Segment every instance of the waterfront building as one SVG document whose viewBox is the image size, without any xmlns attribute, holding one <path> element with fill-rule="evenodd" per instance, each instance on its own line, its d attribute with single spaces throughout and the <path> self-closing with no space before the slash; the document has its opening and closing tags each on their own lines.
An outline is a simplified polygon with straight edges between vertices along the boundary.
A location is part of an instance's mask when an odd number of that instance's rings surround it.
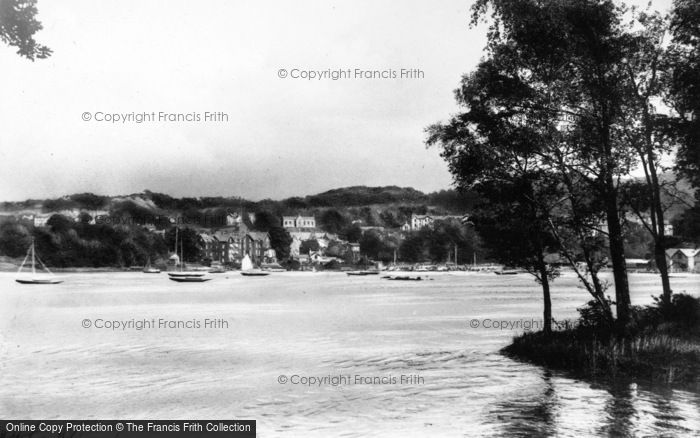
<svg viewBox="0 0 700 438">
<path fill-rule="evenodd" d="M 673 248 L 665 250 L 668 263 L 669 269 L 672 272 L 700 272 L 700 249 L 684 248 Z"/>
<path fill-rule="evenodd" d="M 270 238 L 267 232 L 250 231 L 244 222 L 240 221 L 235 226 L 229 226 L 219 229 L 212 233 L 204 232 L 199 234 L 199 243 L 203 258 L 222 264 L 228 264 L 239 263 L 247 254 L 255 265 L 269 260 L 270 256 L 268 252 L 271 248 Z"/>
</svg>

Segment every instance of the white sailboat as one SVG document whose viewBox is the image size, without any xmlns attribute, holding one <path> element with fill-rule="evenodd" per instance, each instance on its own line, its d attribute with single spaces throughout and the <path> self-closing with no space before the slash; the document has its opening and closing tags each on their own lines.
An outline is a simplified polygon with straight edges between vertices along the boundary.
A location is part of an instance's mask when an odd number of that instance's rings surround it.
<svg viewBox="0 0 700 438">
<path fill-rule="evenodd" d="M 181 239 L 180 244 L 181 255 L 180 260 L 180 272 L 168 272 L 169 279 L 178 282 L 204 282 L 212 279 L 203 276 L 208 272 L 201 271 L 193 272 L 185 272 L 183 268 L 184 266 L 184 252 L 183 243 Z M 175 251 L 177 254 L 177 248 L 178 228 L 176 228 L 176 232 Z"/>
<path fill-rule="evenodd" d="M 29 249 L 18 271 L 18 276 L 15 281 L 22 284 L 57 284 L 62 282 L 63 280 L 56 278 L 53 274 L 38 257 L 35 252 L 35 246 L 33 238 Z M 31 262 L 32 272 L 31 277 L 24 276 L 20 277 L 23 268 L 31 254 Z M 36 262 L 37 260 L 45 272 L 47 274 L 37 274 L 36 269 Z"/>
<path fill-rule="evenodd" d="M 147 263 L 142 272 L 144 273 L 153 274 L 162 272 L 160 270 L 160 269 L 153 267 L 152 268 L 150 256 L 147 262 Z"/>
<path fill-rule="evenodd" d="M 270 274 L 269 272 L 259 269 L 255 269 L 253 264 L 248 254 L 246 254 L 241 261 L 241 275 L 246 276 L 266 276 Z"/>
</svg>

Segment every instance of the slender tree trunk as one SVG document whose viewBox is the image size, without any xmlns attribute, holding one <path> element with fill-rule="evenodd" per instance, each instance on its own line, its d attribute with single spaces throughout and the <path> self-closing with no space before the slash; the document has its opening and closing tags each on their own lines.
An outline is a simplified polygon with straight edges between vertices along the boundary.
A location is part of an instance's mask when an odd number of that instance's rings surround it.
<svg viewBox="0 0 700 438">
<path fill-rule="evenodd" d="M 663 294 L 662 298 L 665 303 L 670 303 L 671 299 L 672 291 L 670 284 L 669 274 L 665 251 L 665 247 L 657 242 L 655 242 L 654 249 L 655 257 L 655 261 L 661 277 Z"/>
<path fill-rule="evenodd" d="M 547 269 L 542 252 L 538 254 L 538 268 L 543 294 L 543 300 L 544 306 L 543 315 L 544 325 L 543 330 L 545 334 L 549 335 L 552 331 L 552 312 L 549 279 Z"/>
<path fill-rule="evenodd" d="M 658 178 L 657 169 L 658 160 L 654 148 L 653 134 L 654 130 L 654 120 L 651 116 L 649 109 L 649 94 L 640 99 L 644 128 L 644 144 L 645 150 L 640 152 L 644 163 L 644 154 L 646 154 L 646 171 L 647 181 L 651 194 L 651 208 L 650 214 L 652 222 L 652 228 L 654 240 L 654 248 L 655 262 L 660 274 L 662 282 L 663 299 L 666 303 L 670 303 L 672 292 L 669 279 L 668 266 L 665 253 L 666 248 L 664 210 L 661 201 L 661 189 Z M 656 71 L 654 66 L 654 77 Z"/>
<path fill-rule="evenodd" d="M 630 313 L 631 303 L 624 251 L 624 245 L 619 215 L 616 192 L 613 188 L 614 185 L 612 175 L 608 174 L 606 180 L 607 191 L 605 195 L 606 213 L 608 225 L 609 248 L 613 271 L 615 284 L 617 317 L 617 324 L 620 329 L 624 329 L 628 324 L 630 320 Z"/>
<path fill-rule="evenodd" d="M 602 102 L 601 109 L 602 119 L 600 132 L 603 146 L 604 156 L 601 175 L 602 189 L 608 226 L 609 251 L 613 269 L 616 296 L 617 326 L 619 332 L 625 332 L 631 318 L 631 303 L 624 251 L 624 243 L 621 226 L 618 199 L 618 193 L 614 180 L 615 158 L 612 152 L 610 128 L 612 124 L 607 103 Z"/>
<path fill-rule="evenodd" d="M 584 231 L 583 222 L 580 213 L 580 203 L 577 194 L 578 192 L 566 169 L 562 155 L 558 152 L 557 156 L 559 164 L 562 170 L 561 174 L 568 191 L 574 228 L 579 239 L 582 243 L 581 247 L 588 272 L 592 279 L 590 284 L 580 273 L 573 258 L 569 255 L 566 257 L 572 267 L 581 281 L 590 293 L 603 309 L 607 318 L 612 325 L 614 318 L 611 309 L 605 296 L 603 287 L 598 276 L 598 269 L 596 267 L 587 245 L 583 244 L 587 237 Z M 554 227 L 550 220 L 553 232 L 560 244 L 561 249 L 565 247 Z"/>
<path fill-rule="evenodd" d="M 672 292 L 669 279 L 668 266 L 666 258 L 664 215 L 663 208 L 661 204 L 660 193 L 661 192 L 655 166 L 653 149 L 649 148 L 647 160 L 648 164 L 651 183 L 652 197 L 651 216 L 655 221 L 654 251 L 656 265 L 659 270 L 662 282 L 663 299 L 666 303 L 670 303 Z"/>
</svg>

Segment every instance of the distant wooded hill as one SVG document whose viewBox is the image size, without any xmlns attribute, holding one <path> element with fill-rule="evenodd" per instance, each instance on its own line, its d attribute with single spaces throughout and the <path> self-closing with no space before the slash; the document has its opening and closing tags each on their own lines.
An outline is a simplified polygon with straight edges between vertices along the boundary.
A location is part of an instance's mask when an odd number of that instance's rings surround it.
<svg viewBox="0 0 700 438">
<path fill-rule="evenodd" d="M 452 189 L 429 193 L 425 193 L 410 187 L 386 186 L 378 187 L 352 186 L 301 197 L 292 197 L 280 200 L 265 199 L 260 201 L 253 201 L 239 197 L 174 197 L 166 194 L 149 191 L 123 196 L 105 196 L 88 193 L 75 194 L 55 199 L 38 200 L 34 199 L 21 202 L 2 202 L 0 210 L 10 213 L 19 211 L 52 212 L 83 210 L 101 212 L 108 212 L 112 215 L 144 216 L 155 215 L 195 217 L 204 214 L 211 216 L 225 216 L 227 212 L 265 212 L 276 216 L 301 214 L 321 217 L 329 210 L 336 210 L 348 220 L 361 220 L 364 225 L 375 226 L 398 227 L 411 218 L 411 214 L 466 214 L 472 212 L 479 199 L 473 192 L 461 193 Z M 687 201 L 672 203 L 671 195 L 662 194 L 670 207 L 667 215 L 668 221 L 680 215 L 694 203 L 694 191 L 687 183 L 680 181 L 673 195 Z M 674 178 L 670 172 L 662 176 L 662 181 L 667 182 Z M 318 224 L 323 227 L 323 219 Z"/>
<path fill-rule="evenodd" d="M 126 214 L 131 216 L 144 215 L 171 215 L 176 214 L 195 215 L 199 212 L 214 215 L 230 212 L 257 212 L 264 211 L 278 216 L 294 214 L 321 214 L 330 209 L 336 209 L 350 219 L 360 219 L 367 225 L 378 225 L 390 227 L 400 226 L 412 213 L 423 214 L 430 212 L 438 214 L 463 214 L 472 209 L 478 197 L 471 193 L 461 193 L 450 189 L 428 194 L 409 187 L 388 186 L 380 187 L 355 186 L 330 190 L 319 194 L 276 200 L 267 199 L 259 201 L 253 201 L 238 197 L 189 197 L 177 198 L 166 194 L 149 191 L 123 196 L 104 196 L 87 193 L 76 194 L 54 199 L 37 200 L 33 199 L 21 202 L 3 202 L 0 207 L 4 212 L 30 211 L 47 213 L 73 210 L 106 211 L 113 215 Z"/>
</svg>

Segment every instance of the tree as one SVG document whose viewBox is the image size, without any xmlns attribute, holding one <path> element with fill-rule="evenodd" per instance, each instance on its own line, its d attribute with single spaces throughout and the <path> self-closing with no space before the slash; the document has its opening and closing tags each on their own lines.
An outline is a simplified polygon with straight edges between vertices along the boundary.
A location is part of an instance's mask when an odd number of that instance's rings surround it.
<svg viewBox="0 0 700 438">
<path fill-rule="evenodd" d="M 79 215 L 78 220 L 80 223 L 85 224 L 89 224 L 93 219 L 91 215 L 86 212 L 81 212 Z"/>
<path fill-rule="evenodd" d="M 423 238 L 417 234 L 419 233 L 412 233 L 403 240 L 399 248 L 399 258 L 403 261 L 414 263 L 424 261 L 426 257 L 423 245 Z"/>
<path fill-rule="evenodd" d="M 555 252 L 558 248 L 557 240 L 550 230 L 547 211 L 540 210 L 538 203 L 532 202 L 527 193 L 532 189 L 532 182 L 525 179 L 508 184 L 500 184 L 482 188 L 485 197 L 495 201 L 479 206 L 478 213 L 473 219 L 480 236 L 491 250 L 492 257 L 507 266 L 523 268 L 533 275 L 542 288 L 543 296 L 543 331 L 548 334 L 552 332 L 552 310 L 550 284 L 558 275 L 558 270 L 544 262 L 548 253 Z"/>
<path fill-rule="evenodd" d="M 359 242 L 362 253 L 372 260 L 380 260 L 387 263 L 393 259 L 394 250 L 397 249 L 398 243 L 394 240 L 374 230 L 369 230 L 362 235 Z"/>
<path fill-rule="evenodd" d="M 305 240 L 301 243 L 300 248 L 299 250 L 300 254 L 308 254 L 313 251 L 317 251 L 320 249 L 320 245 L 316 239 L 308 239 L 310 240 Z"/>
<path fill-rule="evenodd" d="M 587 190 L 602 210 L 607 227 L 608 250 L 613 267 L 618 323 L 620 328 L 625 328 L 630 320 L 631 305 L 624 253 L 624 244 L 620 213 L 618 181 L 635 165 L 635 151 L 622 134 L 629 91 L 629 73 L 624 66 L 629 54 L 629 34 L 621 23 L 622 10 L 610 0 L 595 1 L 591 0 L 538 1 L 532 0 L 478 0 L 474 7 L 473 21 L 478 21 L 491 8 L 493 18 L 488 35 L 489 58 L 479 73 L 491 76 L 494 81 L 492 89 L 511 96 L 509 105 L 490 109 L 510 118 L 511 123 L 518 125 L 525 135 L 535 131 L 540 138 L 550 137 L 549 145 L 556 145 L 551 154 L 538 154 L 536 166 L 560 175 L 569 174 L 571 181 Z M 477 167 L 493 158 L 488 156 L 475 163 L 461 163 L 470 168 Z M 466 97 L 476 100 L 480 95 L 464 96 L 458 90 L 458 97 L 468 104 Z M 464 129 L 456 124 L 452 129 Z"/>
<path fill-rule="evenodd" d="M 700 75 L 700 3 L 694 0 L 675 0 L 671 16 L 671 23 L 670 28 L 672 37 L 669 60 L 671 65 L 670 90 L 666 101 L 679 115 L 679 147 L 677 155 L 677 169 L 693 183 L 695 187 L 700 187 L 700 83 L 698 79 Z"/>
<path fill-rule="evenodd" d="M 339 258 L 343 258 L 348 251 L 347 247 L 342 242 L 338 241 L 331 241 L 328 246 L 326 250 L 326 255 Z"/>
<path fill-rule="evenodd" d="M 188 261 L 192 262 L 200 259 L 201 250 L 199 242 L 199 236 L 196 230 L 189 228 L 177 228 L 173 227 L 165 233 L 164 237 L 165 243 L 169 251 L 175 250 L 175 240 L 177 234 L 177 245 L 176 252 L 179 257 L 184 253 L 184 256 L 182 262 Z"/>
<path fill-rule="evenodd" d="M 428 145 L 439 144 L 458 185 L 464 190 L 486 182 L 505 185 L 516 184 L 521 194 L 517 201 L 534 213 L 523 217 L 541 224 L 533 228 L 542 231 L 542 218 L 546 220 L 562 254 L 576 271 L 581 281 L 601 305 L 606 306 L 605 285 L 597 279 L 597 272 L 604 264 L 600 234 L 607 236 L 607 250 L 613 266 L 618 324 L 624 330 L 630 320 L 631 305 L 625 260 L 619 186 L 620 177 L 628 174 L 639 158 L 656 163 L 659 148 L 654 144 L 650 154 L 648 147 L 635 144 L 626 136 L 625 127 L 630 128 L 646 116 L 640 108 L 647 97 L 639 98 L 640 87 L 631 87 L 645 63 L 650 35 L 634 38 L 621 23 L 622 10 L 609 1 L 478 0 L 474 7 L 474 23 L 491 9 L 493 19 L 488 34 L 488 55 L 471 74 L 464 76 L 461 86 L 455 93 L 458 103 L 466 110 L 446 123 L 428 128 Z M 578 269 L 581 260 L 587 272 Z M 636 63 L 630 75 L 630 61 Z"/>
<path fill-rule="evenodd" d="M 342 234 L 345 236 L 345 240 L 352 243 L 358 243 L 362 236 L 362 230 L 360 226 L 356 224 L 351 224 L 345 229 L 344 229 Z"/>
<path fill-rule="evenodd" d="M 33 61 L 37 58 L 41 59 L 49 57 L 52 52 L 49 48 L 36 42 L 33 35 L 44 27 L 36 18 L 38 11 L 36 5 L 36 0 L 0 0 L 0 38 L 4 43 L 17 48 L 17 54 Z"/>
<path fill-rule="evenodd" d="M 337 234 L 339 233 L 348 226 L 348 221 L 338 210 L 334 209 L 328 209 L 322 213 L 319 219 L 320 225 L 321 228 L 328 233 Z"/>
<path fill-rule="evenodd" d="M 387 210 L 381 212 L 379 216 L 385 227 L 392 228 L 398 228 L 403 225 L 391 211 Z"/>
<path fill-rule="evenodd" d="M 82 207 L 91 210 L 97 210 L 105 207 L 107 203 L 108 198 L 104 196 L 96 195 L 92 193 L 83 193 L 79 194 L 70 195 L 70 199 L 78 203 Z"/>
<path fill-rule="evenodd" d="M 687 210 L 673 222 L 674 229 L 674 233 L 679 236 L 684 240 L 688 242 L 692 242 L 697 245 L 700 244 L 700 202 L 693 207 Z"/>
<path fill-rule="evenodd" d="M 644 180 L 638 183 L 633 181 L 626 184 L 621 193 L 634 196 L 625 196 L 627 204 L 652 237 L 655 263 L 662 279 L 663 301 L 670 303 L 672 294 L 666 257 L 667 239 L 665 232 L 665 213 L 667 208 L 662 199 L 664 192 L 675 190 L 675 181 L 661 181 L 661 174 L 665 169 L 662 163 L 664 158 L 670 156 L 677 143 L 679 119 L 669 113 L 667 105 L 663 103 L 668 94 L 673 54 L 666 47 L 665 37 L 669 26 L 668 18 L 656 13 L 633 11 L 633 22 L 637 29 L 632 28 L 623 32 L 619 39 L 620 50 L 624 55 L 618 67 L 624 73 L 618 87 L 620 91 L 620 107 L 617 118 L 617 133 L 621 138 L 621 143 L 628 146 L 637 157 L 638 165 L 644 172 Z"/>
<path fill-rule="evenodd" d="M 27 229 L 23 225 L 13 222 L 7 222 L 0 225 L 0 253 L 1 253 L 10 257 L 19 257 L 25 255 L 29 246 L 31 243 L 31 236 Z"/>
<path fill-rule="evenodd" d="M 74 222 L 69 218 L 63 215 L 58 214 L 54 214 L 48 219 L 46 224 L 49 226 L 52 232 L 57 233 L 64 232 L 72 228 Z"/>
<path fill-rule="evenodd" d="M 268 232 L 272 229 L 277 227 L 281 227 L 280 222 L 278 217 L 269 211 L 265 210 L 260 210 L 255 213 L 255 223 L 254 225 L 256 230 L 264 232 Z"/>
<path fill-rule="evenodd" d="M 290 246 L 293 240 L 289 233 L 285 229 L 281 227 L 271 227 L 268 231 L 270 238 L 270 243 L 271 247 L 275 250 L 276 256 L 278 260 L 284 260 L 289 258 L 290 252 Z"/>
</svg>

